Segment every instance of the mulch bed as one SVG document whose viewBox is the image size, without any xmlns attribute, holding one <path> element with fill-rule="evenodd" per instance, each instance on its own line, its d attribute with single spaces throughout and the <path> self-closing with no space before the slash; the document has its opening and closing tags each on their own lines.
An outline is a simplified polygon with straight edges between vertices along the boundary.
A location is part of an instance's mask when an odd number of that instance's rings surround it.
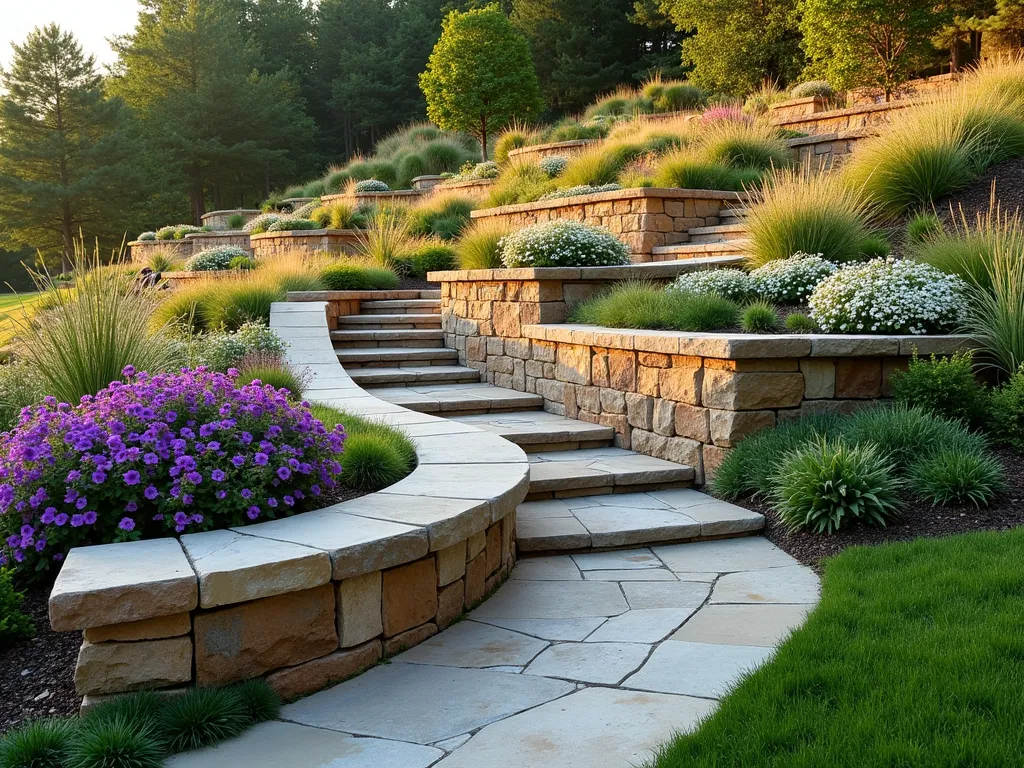
<svg viewBox="0 0 1024 768">
<path fill-rule="evenodd" d="M 440 287 L 438 283 L 431 283 L 426 280 L 407 276 L 399 279 L 398 290 L 436 290 Z"/>
<path fill-rule="evenodd" d="M 972 182 L 969 187 L 935 204 L 938 215 L 948 220 L 950 216 L 950 206 L 952 205 L 956 224 L 962 224 L 959 210 L 961 206 L 969 224 L 974 224 L 977 214 L 985 214 L 989 212 L 993 181 L 995 185 L 996 198 L 1002 211 L 1011 214 L 1019 208 L 1024 214 L 1024 158 L 1017 158 L 1004 162 L 993 167 L 983 176 Z"/>
<path fill-rule="evenodd" d="M 989 530 L 1003 531 L 1024 525 L 1024 457 L 1010 450 L 998 450 L 994 452 L 1004 466 L 1009 488 L 991 507 L 979 509 L 973 506 L 955 507 L 933 507 L 928 502 L 913 501 L 907 504 L 902 519 L 883 528 L 855 525 L 834 535 L 822 535 L 799 531 L 789 531 L 780 521 L 777 514 L 769 505 L 754 499 L 739 500 L 737 504 L 764 514 L 766 522 L 763 534 L 777 546 L 805 564 L 819 569 L 824 558 L 837 554 L 848 547 L 858 545 L 874 545 L 888 542 L 912 540 L 921 537 L 935 537 Z"/>
</svg>

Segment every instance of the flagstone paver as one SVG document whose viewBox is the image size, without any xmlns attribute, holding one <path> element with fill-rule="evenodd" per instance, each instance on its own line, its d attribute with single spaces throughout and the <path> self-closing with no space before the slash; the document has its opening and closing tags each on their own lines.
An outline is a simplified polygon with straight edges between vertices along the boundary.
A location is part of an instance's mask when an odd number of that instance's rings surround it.
<svg viewBox="0 0 1024 768">
<path fill-rule="evenodd" d="M 770 656 L 772 649 L 764 647 L 670 641 L 659 646 L 641 670 L 627 679 L 622 685 L 628 688 L 705 697 L 721 697 L 746 672 L 756 668 Z"/>
<path fill-rule="evenodd" d="M 643 643 L 561 643 L 552 646 L 539 655 L 525 670 L 524 674 L 551 677 L 598 684 L 615 684 L 640 667 L 650 653 L 651 647 Z"/>
</svg>

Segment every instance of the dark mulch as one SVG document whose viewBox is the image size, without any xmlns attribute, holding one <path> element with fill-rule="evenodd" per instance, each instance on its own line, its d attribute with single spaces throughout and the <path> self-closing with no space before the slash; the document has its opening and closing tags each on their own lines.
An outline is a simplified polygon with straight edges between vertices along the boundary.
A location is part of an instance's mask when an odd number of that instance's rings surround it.
<svg viewBox="0 0 1024 768">
<path fill-rule="evenodd" d="M 424 279 L 416 278 L 407 276 L 399 278 L 398 290 L 435 290 L 439 288 L 439 284 L 430 282 Z"/>
<path fill-rule="evenodd" d="M 740 505 L 764 514 L 766 521 L 764 535 L 777 546 L 805 564 L 819 568 L 822 559 L 837 554 L 848 547 L 858 545 L 874 545 L 888 542 L 912 540 L 921 537 L 937 537 L 986 530 L 1002 531 L 1024 525 L 1024 457 L 1010 450 L 998 450 L 996 454 L 1005 467 L 1009 487 L 1008 492 L 988 508 L 962 507 L 932 507 L 929 503 L 916 501 L 908 504 L 901 520 L 893 523 L 884 528 L 856 525 L 832 535 L 822 535 L 806 532 L 792 532 L 782 525 L 776 513 L 769 505 L 754 499 L 740 500 Z"/>
<path fill-rule="evenodd" d="M 39 585 L 27 590 L 22 610 L 32 618 L 37 631 L 33 638 L 0 649 L 0 733 L 4 733 L 23 721 L 46 716 L 71 714 L 77 712 L 79 700 L 74 687 L 74 668 L 81 640 L 79 632 L 57 633 L 50 630 L 47 615 L 49 586 Z"/>
<path fill-rule="evenodd" d="M 1017 158 L 994 166 L 985 175 L 971 183 L 969 187 L 935 204 L 938 214 L 944 218 L 949 219 L 951 204 L 953 209 L 956 222 L 960 222 L 959 208 L 961 207 L 969 223 L 974 223 L 977 214 L 983 215 L 989 211 L 993 183 L 995 183 L 995 195 L 1002 211 L 1011 213 L 1018 208 L 1024 213 L 1024 158 Z"/>
</svg>

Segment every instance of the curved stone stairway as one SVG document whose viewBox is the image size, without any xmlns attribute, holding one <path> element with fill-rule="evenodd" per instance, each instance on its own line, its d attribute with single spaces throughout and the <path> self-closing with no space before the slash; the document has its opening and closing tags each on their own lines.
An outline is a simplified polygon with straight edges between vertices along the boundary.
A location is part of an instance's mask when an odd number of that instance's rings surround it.
<svg viewBox="0 0 1024 768">
<path fill-rule="evenodd" d="M 379 397 L 412 409 L 449 415 L 454 430 L 464 421 L 501 435 L 523 447 L 532 458 L 530 496 L 517 510 L 519 560 L 509 580 L 460 622 L 358 677 L 285 706 L 280 717 L 214 749 L 172 757 L 167 765 L 182 768 L 225 766 L 311 768 L 626 768 L 640 764 L 675 733 L 693 730 L 744 672 L 764 662 L 819 598 L 816 574 L 762 538 L 748 535 L 764 523 L 760 516 L 692 490 L 693 469 L 614 447 L 612 429 L 543 412 L 538 397 L 481 383 L 478 371 L 458 365 L 456 353 L 441 347 L 436 299 L 363 303 L 361 316 L 342 317 L 333 335 L 339 359 L 353 379 Z"/>
</svg>

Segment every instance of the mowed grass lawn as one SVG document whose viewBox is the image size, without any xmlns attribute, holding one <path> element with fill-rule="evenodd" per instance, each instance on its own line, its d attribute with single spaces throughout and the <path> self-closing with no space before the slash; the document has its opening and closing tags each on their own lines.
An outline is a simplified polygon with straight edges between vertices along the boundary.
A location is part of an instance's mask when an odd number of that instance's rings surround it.
<svg viewBox="0 0 1024 768">
<path fill-rule="evenodd" d="M 22 320 L 25 315 L 25 310 L 29 310 L 39 299 L 40 295 L 36 291 L 16 294 L 0 294 L 0 346 L 7 344 L 17 329 L 15 322 L 11 320 L 12 316 Z"/>
<path fill-rule="evenodd" d="M 1004 533 L 984 533 L 848 550 L 826 563 L 821 604 L 780 649 L 773 661 L 747 678 L 695 734 L 677 738 L 651 763 L 658 768 L 691 768 L 698 766 L 821 768 L 842 766 L 900 768 L 1005 768 L 1024 765 L 1024 528 Z"/>
</svg>

